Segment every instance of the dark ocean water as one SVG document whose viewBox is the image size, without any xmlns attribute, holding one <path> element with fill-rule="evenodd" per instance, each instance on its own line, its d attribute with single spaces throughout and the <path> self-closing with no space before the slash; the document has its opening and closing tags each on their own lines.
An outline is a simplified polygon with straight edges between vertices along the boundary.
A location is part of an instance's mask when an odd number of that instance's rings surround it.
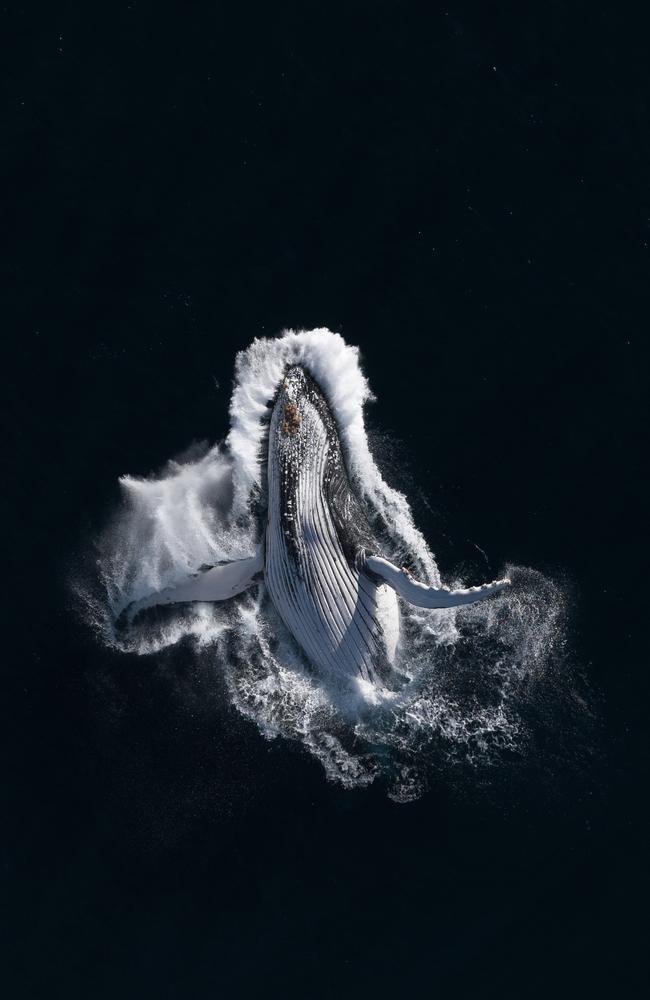
<svg viewBox="0 0 650 1000">
<path fill-rule="evenodd" d="M 248 5 L 186 4 L 6 4 L 0 15 L 6 40 L 2 169 L 5 420 L 10 454 L 5 483 L 3 726 L 6 765 L 2 848 L 5 997 L 135 997 L 634 996 L 643 989 L 647 927 L 647 703 L 645 497 L 648 292 L 650 253 L 650 89 L 644 27 L 618 5 L 570 3 L 414 7 L 388 3 Z M 444 568 L 489 576 L 510 560 L 561 581 L 569 595 L 567 650 L 583 712 L 547 700 L 532 712 L 533 749 L 493 769 L 442 771 L 418 802 L 395 804 L 381 785 L 349 792 L 327 782 L 319 765 L 298 746 L 267 740 L 232 708 L 213 672 L 183 644 L 151 658 L 129 658 L 101 646 L 78 614 L 68 582 L 92 561 L 92 539 L 118 501 L 117 476 L 147 474 L 195 441 L 225 436 L 234 356 L 257 336 L 326 325 L 360 348 L 376 400 L 368 419 L 393 485 L 407 489 L 417 521 Z"/>
</svg>

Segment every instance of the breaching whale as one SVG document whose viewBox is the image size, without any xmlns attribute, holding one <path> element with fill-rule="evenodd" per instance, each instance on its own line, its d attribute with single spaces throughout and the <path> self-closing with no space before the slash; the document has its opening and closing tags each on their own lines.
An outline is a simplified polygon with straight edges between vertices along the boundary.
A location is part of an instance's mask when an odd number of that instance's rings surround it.
<svg viewBox="0 0 650 1000">
<path fill-rule="evenodd" d="M 399 688 L 405 680 L 394 667 L 399 625 L 398 597 L 420 608 L 441 609 L 474 603 L 505 589 L 511 582 L 506 578 L 472 588 L 453 590 L 428 586 L 386 559 L 350 482 L 334 416 L 320 386 L 304 367 L 295 363 L 286 369 L 273 404 L 268 433 L 267 488 L 268 499 L 265 528 L 258 551 L 251 557 L 210 567 L 175 587 L 160 591 L 131 604 L 124 613 L 130 622 L 144 609 L 158 605 L 225 601 L 241 593 L 263 579 L 279 616 L 312 665 L 329 676 L 361 680 L 390 689 Z"/>
</svg>

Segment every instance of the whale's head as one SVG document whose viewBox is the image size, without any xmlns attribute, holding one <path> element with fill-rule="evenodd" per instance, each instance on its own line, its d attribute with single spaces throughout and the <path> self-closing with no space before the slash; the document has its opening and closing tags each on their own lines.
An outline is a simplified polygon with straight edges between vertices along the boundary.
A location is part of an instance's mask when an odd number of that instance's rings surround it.
<svg viewBox="0 0 650 1000">
<path fill-rule="evenodd" d="M 277 463 L 284 476 L 314 475 L 321 484 L 326 473 L 327 458 L 338 458 L 340 454 L 338 431 L 334 418 L 322 391 L 312 376 L 301 365 L 292 365 L 286 371 L 278 390 L 271 419 L 269 443 L 269 460 Z"/>
<path fill-rule="evenodd" d="M 337 423 L 323 392 L 311 374 L 299 365 L 292 365 L 286 370 L 276 396 L 270 423 L 268 459 L 268 483 L 277 503 L 270 502 L 270 509 L 278 511 L 286 536 L 295 539 L 301 510 L 309 523 L 302 527 L 308 535 L 316 522 L 311 513 L 318 509 L 318 497 L 325 505 L 317 519 L 323 531 L 330 522 L 338 538 L 348 561 L 353 564 L 361 550 L 376 551 L 376 545 L 365 514 L 351 486 Z"/>
<path fill-rule="evenodd" d="M 322 391 L 312 376 L 299 364 L 287 368 L 278 389 L 271 417 L 268 444 L 269 513 L 271 517 L 278 517 L 284 534 L 295 554 L 300 546 L 300 539 L 315 530 L 315 511 L 320 510 L 320 519 L 329 523 L 337 519 L 339 487 L 347 478 L 336 422 Z M 326 507 L 319 508 L 319 497 Z M 309 523 L 300 523 L 303 516 Z"/>
</svg>

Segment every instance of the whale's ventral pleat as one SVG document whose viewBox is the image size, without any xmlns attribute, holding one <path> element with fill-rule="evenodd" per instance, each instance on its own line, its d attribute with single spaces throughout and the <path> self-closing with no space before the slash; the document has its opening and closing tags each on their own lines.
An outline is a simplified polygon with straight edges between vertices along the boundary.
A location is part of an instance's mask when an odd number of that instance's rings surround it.
<svg viewBox="0 0 650 1000">
<path fill-rule="evenodd" d="M 371 532 L 362 509 L 350 486 L 334 420 L 320 388 L 302 368 L 294 367 L 288 371 L 276 399 L 269 432 L 268 478 L 269 514 L 266 542 L 266 579 L 273 602 L 287 626 L 312 662 L 332 674 L 391 684 L 391 673 L 379 610 L 377 584 L 356 567 L 359 550 L 373 547 Z M 286 414 L 291 407 L 293 429 L 289 433 Z"/>
</svg>

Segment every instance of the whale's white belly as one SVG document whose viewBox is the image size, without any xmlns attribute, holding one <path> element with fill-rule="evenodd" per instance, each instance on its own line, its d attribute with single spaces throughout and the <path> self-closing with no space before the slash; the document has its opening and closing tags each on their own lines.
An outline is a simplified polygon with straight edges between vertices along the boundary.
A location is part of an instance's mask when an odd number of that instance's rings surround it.
<svg viewBox="0 0 650 1000">
<path fill-rule="evenodd" d="M 290 493 L 282 487 L 280 460 L 271 454 L 269 461 L 269 513 L 266 541 L 265 575 L 271 598 L 285 624 L 313 664 L 326 671 L 374 681 L 393 651 L 392 633 L 397 631 L 393 621 L 387 630 L 386 619 L 397 619 L 397 605 L 394 593 L 383 586 L 378 588 L 369 577 L 350 566 L 342 548 L 323 489 L 329 443 L 324 430 L 319 434 L 317 424 L 308 448 L 293 465 L 294 471 Z"/>
</svg>

